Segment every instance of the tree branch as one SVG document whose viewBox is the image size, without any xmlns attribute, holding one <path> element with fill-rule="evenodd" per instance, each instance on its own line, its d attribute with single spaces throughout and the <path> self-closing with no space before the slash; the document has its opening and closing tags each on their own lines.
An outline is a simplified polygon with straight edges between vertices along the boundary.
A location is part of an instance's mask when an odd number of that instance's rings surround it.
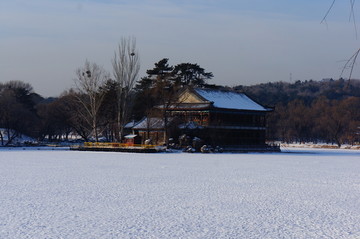
<svg viewBox="0 0 360 239">
<path fill-rule="evenodd" d="M 333 0 L 332 4 L 331 4 L 322 20 L 321 21 L 320 23 L 322 24 L 322 23 L 326 22 L 326 19 L 333 7 L 336 1 L 337 0 Z M 354 1 L 356 0 L 351 0 Z"/>
</svg>

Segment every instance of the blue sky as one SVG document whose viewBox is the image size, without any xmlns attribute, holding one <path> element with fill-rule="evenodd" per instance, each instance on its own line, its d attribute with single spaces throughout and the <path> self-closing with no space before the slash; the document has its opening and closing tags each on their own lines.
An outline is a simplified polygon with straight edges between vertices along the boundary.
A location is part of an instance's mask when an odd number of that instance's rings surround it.
<svg viewBox="0 0 360 239">
<path fill-rule="evenodd" d="M 232 86 L 241 84 L 246 85 L 272 81 L 318 80 L 329 77 L 338 78 L 345 60 L 359 48 L 359 41 L 355 36 L 353 24 L 349 20 L 350 7 L 348 1 L 338 0 L 328 17 L 326 24 L 319 23 L 333 0 L 304 0 L 300 1 L 282 0 L 273 1 L 259 0 L 101 0 L 1 0 L 0 5 L 0 83 L 12 80 L 20 80 L 31 83 L 36 91 L 44 96 L 55 96 L 74 86 L 75 69 L 83 65 L 86 59 L 95 62 L 111 72 L 111 60 L 120 38 L 131 36 L 136 37 L 141 60 L 141 76 L 145 76 L 145 71 L 162 58 L 170 58 L 170 65 L 185 62 L 197 63 L 205 69 L 214 73 L 214 78 L 209 83 L 221 84 Z M 357 69 L 353 76 L 359 78 L 360 73 Z"/>
</svg>

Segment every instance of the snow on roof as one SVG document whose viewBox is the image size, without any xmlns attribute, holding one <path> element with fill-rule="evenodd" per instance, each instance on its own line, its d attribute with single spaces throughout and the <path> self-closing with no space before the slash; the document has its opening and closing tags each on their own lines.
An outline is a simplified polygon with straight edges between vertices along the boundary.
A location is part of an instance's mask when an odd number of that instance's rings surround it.
<svg viewBox="0 0 360 239">
<path fill-rule="evenodd" d="M 208 107 L 212 105 L 211 104 L 207 102 L 208 103 L 181 103 L 169 106 L 170 109 L 176 109 L 180 108 L 182 109 L 184 108 L 196 110 L 197 109 L 204 109 L 210 108 Z M 156 107 L 163 108 L 162 104 L 161 106 L 158 106 Z"/>
<path fill-rule="evenodd" d="M 133 119 L 132 121 L 127 123 L 128 124 L 125 124 L 124 128 L 131 128 L 137 124 L 137 121 L 136 123 Z"/>
<path fill-rule="evenodd" d="M 196 93 L 197 93 L 202 97 L 207 100 L 213 102 L 213 106 L 219 108 L 233 109 L 242 110 L 265 111 L 270 110 L 257 103 L 251 99 L 246 95 L 242 93 L 233 92 L 229 91 L 214 90 L 208 89 L 195 89 Z"/>
<path fill-rule="evenodd" d="M 126 135 L 123 137 L 128 139 L 131 138 L 134 138 L 138 135 L 134 134 L 128 134 L 130 135 Z"/>
<path fill-rule="evenodd" d="M 164 120 L 161 118 L 147 118 L 145 117 L 137 124 L 132 128 L 135 129 L 145 129 L 149 127 L 149 128 L 156 129 L 160 129 L 164 128 Z"/>
<path fill-rule="evenodd" d="M 197 123 L 193 121 L 189 121 L 191 122 L 184 123 L 179 125 L 178 127 L 181 129 L 201 129 L 204 127 L 202 126 Z"/>
</svg>

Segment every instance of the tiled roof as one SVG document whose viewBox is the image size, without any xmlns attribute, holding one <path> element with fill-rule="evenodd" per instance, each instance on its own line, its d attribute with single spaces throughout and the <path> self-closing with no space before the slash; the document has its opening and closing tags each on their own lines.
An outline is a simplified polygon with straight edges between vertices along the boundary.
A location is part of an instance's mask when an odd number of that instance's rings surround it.
<svg viewBox="0 0 360 239">
<path fill-rule="evenodd" d="M 137 124 L 132 128 L 135 129 L 145 129 L 149 128 L 154 129 L 163 129 L 164 127 L 164 120 L 160 118 L 147 118 L 145 117 Z"/>
<path fill-rule="evenodd" d="M 241 110 L 264 111 L 268 111 L 270 110 L 257 103 L 251 99 L 246 95 L 242 93 L 237 93 L 237 92 L 217 90 L 205 89 L 195 88 L 197 89 L 194 89 L 196 93 L 208 101 L 213 102 L 213 106 L 217 108 L 232 109 Z"/>
</svg>

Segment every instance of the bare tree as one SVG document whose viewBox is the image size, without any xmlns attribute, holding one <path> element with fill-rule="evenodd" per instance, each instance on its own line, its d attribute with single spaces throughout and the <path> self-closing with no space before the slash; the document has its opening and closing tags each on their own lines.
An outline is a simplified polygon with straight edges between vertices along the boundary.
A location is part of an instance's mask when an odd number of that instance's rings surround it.
<svg viewBox="0 0 360 239">
<path fill-rule="evenodd" d="M 351 78 L 353 73 L 353 72 L 357 59 L 358 56 L 360 52 L 360 48 L 355 51 L 355 52 L 345 63 L 341 72 L 341 77 L 347 69 L 348 71 L 349 69 L 349 82 Z M 353 23 L 355 32 L 356 38 L 358 37 L 356 20 L 355 17 L 355 9 L 354 11 L 355 1 L 357 0 L 350 0 L 349 4 L 350 6 L 349 21 Z M 331 4 L 326 13 L 321 21 L 321 23 L 326 23 L 326 20 L 329 14 L 332 10 L 336 2 L 336 0 L 333 0 Z"/>
<path fill-rule="evenodd" d="M 24 108 L 21 104 L 17 102 L 14 92 L 7 90 L 2 90 L 0 96 L 0 126 L 4 129 L 4 133 L 7 137 L 7 142 L 5 144 L 3 135 L 1 133 L 1 145 L 6 145 L 10 145 L 14 139 L 18 136 L 18 132 L 22 127 L 24 119 L 23 116 Z"/>
<path fill-rule="evenodd" d="M 39 124 L 38 118 L 35 112 L 35 95 L 39 96 L 33 92 L 33 88 L 30 84 L 19 81 L 10 81 L 2 85 L 0 82 L 0 128 L 4 129 L 0 136 L 0 140 L 2 145 L 7 144 L 12 144 L 15 139 L 19 136 L 23 134 L 34 137 L 38 137 L 38 130 Z M 8 139 L 6 143 L 4 141 L 4 135 L 6 135 Z"/>
<path fill-rule="evenodd" d="M 94 136 L 96 141 L 98 141 L 99 134 L 98 133 L 98 113 L 104 97 L 103 91 L 101 89 L 106 81 L 109 77 L 108 73 L 106 73 L 104 69 L 95 63 L 91 63 L 86 60 L 84 66 L 76 70 L 76 77 L 75 82 L 77 90 L 76 98 L 82 108 L 78 112 L 83 119 L 91 126 L 92 135 Z"/>
<path fill-rule="evenodd" d="M 118 85 L 117 100 L 117 109 L 118 113 L 117 115 L 118 139 L 116 140 L 120 141 L 122 137 L 124 126 L 129 119 L 129 115 L 132 103 L 130 99 L 133 90 L 136 82 L 137 81 L 140 68 L 140 60 L 139 55 L 136 49 L 136 40 L 133 36 L 128 38 L 122 38 L 115 53 L 113 60 L 112 59 L 113 73 L 114 77 Z"/>
</svg>

